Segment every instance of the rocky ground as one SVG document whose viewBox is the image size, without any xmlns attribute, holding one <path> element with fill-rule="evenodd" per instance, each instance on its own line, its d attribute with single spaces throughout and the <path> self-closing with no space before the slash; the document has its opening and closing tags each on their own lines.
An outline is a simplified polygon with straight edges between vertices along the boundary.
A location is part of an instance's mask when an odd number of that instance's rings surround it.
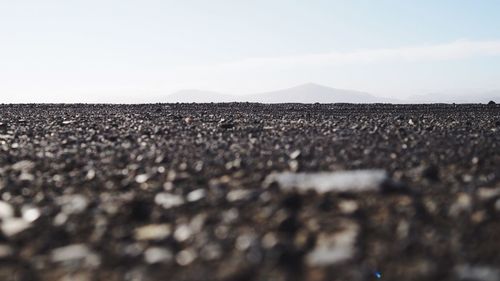
<svg viewBox="0 0 500 281">
<path fill-rule="evenodd" d="M 470 280 L 492 281 L 500 278 L 500 105 L 266 105 L 243 104 L 99 105 L 0 105 L 0 280 L 128 280 L 132 281 L 169 280 Z"/>
</svg>

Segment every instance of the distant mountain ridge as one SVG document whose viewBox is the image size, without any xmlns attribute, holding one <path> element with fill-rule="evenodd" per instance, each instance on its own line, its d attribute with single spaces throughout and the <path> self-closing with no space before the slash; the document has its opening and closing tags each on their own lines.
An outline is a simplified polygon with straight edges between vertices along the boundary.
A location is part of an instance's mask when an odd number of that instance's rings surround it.
<svg viewBox="0 0 500 281">
<path fill-rule="evenodd" d="M 223 94 L 218 92 L 198 90 L 181 90 L 162 98 L 157 98 L 156 102 L 164 102 L 171 103 L 180 102 L 184 103 L 237 102 L 281 103 L 397 103 L 403 104 L 414 103 L 486 103 L 492 100 L 500 103 L 500 90 L 480 92 L 480 91 L 464 93 L 459 92 L 449 93 L 433 93 L 421 95 L 415 95 L 405 99 L 394 99 L 375 96 L 365 92 L 359 91 L 333 88 L 313 83 L 307 83 L 295 87 L 274 91 L 245 95 L 237 95 Z"/>
<path fill-rule="evenodd" d="M 202 103 L 209 102 L 250 102 L 273 103 L 364 103 L 393 103 L 402 102 L 397 100 L 378 97 L 372 95 L 365 92 L 332 88 L 312 83 L 309 83 L 290 88 L 268 92 L 246 95 L 229 95 L 216 92 L 196 90 L 182 90 L 174 93 L 166 97 L 166 102 L 198 102 Z"/>
</svg>

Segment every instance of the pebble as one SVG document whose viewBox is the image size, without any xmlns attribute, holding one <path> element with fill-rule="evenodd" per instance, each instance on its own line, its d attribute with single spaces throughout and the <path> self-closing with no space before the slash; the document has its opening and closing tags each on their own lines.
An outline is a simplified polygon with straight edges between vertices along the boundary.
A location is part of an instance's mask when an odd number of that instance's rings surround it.
<svg viewBox="0 0 500 281">
<path fill-rule="evenodd" d="M 177 241 L 182 242 L 187 240 L 191 237 L 192 233 L 192 230 L 189 225 L 185 224 L 181 224 L 183 225 L 178 226 L 175 231 L 174 233 L 174 237 Z"/>
<path fill-rule="evenodd" d="M 86 196 L 78 194 L 74 194 L 70 195 L 65 195 L 63 196 L 58 198 L 58 204 L 62 206 L 62 212 L 68 215 L 73 214 L 77 214 L 81 213 L 87 209 L 88 205 L 88 200 Z"/>
<path fill-rule="evenodd" d="M 338 206 L 341 212 L 345 214 L 351 214 L 355 212 L 358 208 L 359 207 L 356 201 L 352 200 L 344 200 L 340 202 L 339 202 Z"/>
<path fill-rule="evenodd" d="M 98 266 L 100 263 L 100 257 L 92 251 L 84 244 L 74 244 L 54 249 L 51 253 L 51 261 L 57 263 L 79 262 L 83 263 L 88 266 Z"/>
<path fill-rule="evenodd" d="M 155 203 L 161 206 L 166 209 L 167 209 L 178 206 L 184 204 L 184 199 L 180 196 L 165 192 L 161 192 L 156 195 L 154 199 Z"/>
<path fill-rule="evenodd" d="M 30 223 L 27 221 L 21 218 L 9 218 L 7 219 L 3 219 L 1 223 L 1 229 L 4 234 L 9 237 L 15 236 L 30 227 Z"/>
<path fill-rule="evenodd" d="M 150 177 L 146 174 L 140 174 L 135 177 L 135 181 L 140 184 L 143 183 L 145 183 L 149 178 Z"/>
<path fill-rule="evenodd" d="M 469 212 L 471 210 L 472 206 L 472 199 L 468 194 L 464 193 L 460 193 L 457 198 L 455 202 L 450 206 L 449 211 L 449 215 L 453 217 L 456 217 L 465 212 Z"/>
<path fill-rule="evenodd" d="M 197 256 L 196 252 L 192 249 L 187 249 L 180 251 L 176 256 L 176 261 L 179 265 L 184 266 L 186 266 L 192 263 L 197 257 Z"/>
<path fill-rule="evenodd" d="M 290 154 L 290 158 L 293 159 L 295 159 L 299 157 L 301 153 L 301 152 L 300 150 L 296 150 L 294 151 Z"/>
<path fill-rule="evenodd" d="M 355 252 L 355 245 L 360 226 L 353 222 L 348 222 L 342 231 L 332 234 L 320 233 L 315 247 L 306 257 L 306 263 L 310 266 L 326 266 L 336 264 L 348 260 L 354 256 Z"/>
<path fill-rule="evenodd" d="M 169 262 L 173 259 L 173 255 L 171 251 L 165 248 L 159 247 L 149 247 L 144 253 L 144 258 L 145 262 L 149 264 L 164 263 Z"/>
<path fill-rule="evenodd" d="M 234 189 L 236 190 L 232 190 L 227 193 L 226 198 L 229 202 L 233 202 L 243 200 L 249 198 L 250 194 L 251 196 L 251 191 L 243 189 Z"/>
<path fill-rule="evenodd" d="M 486 188 L 482 187 L 484 188 L 479 188 L 477 192 L 477 195 L 479 199 L 484 201 L 487 200 L 500 196 L 500 188 Z"/>
<path fill-rule="evenodd" d="M 160 240 L 164 239 L 170 235 L 171 234 L 171 230 L 170 225 L 166 224 L 152 224 L 140 227 L 139 227 L 135 229 L 134 234 L 136 240 Z"/>
<path fill-rule="evenodd" d="M 8 203 L 4 201 L 0 201 L 0 219 L 5 219 L 10 218 L 14 216 L 14 208 Z"/>
<path fill-rule="evenodd" d="M 195 202 L 200 200 L 204 198 L 206 193 L 204 189 L 196 189 L 187 194 L 186 198 L 188 202 Z"/>
<path fill-rule="evenodd" d="M 34 168 L 35 164 L 34 162 L 27 160 L 22 160 L 12 165 L 12 169 L 18 171 L 28 171 Z"/>
<path fill-rule="evenodd" d="M 496 281 L 500 280 L 500 271 L 498 268 L 487 266 L 474 265 L 470 265 L 466 264 L 467 265 L 460 265 L 455 268 L 455 273 L 459 280 L 468 281 Z"/>
<path fill-rule="evenodd" d="M 35 221 L 39 218 L 41 214 L 39 209 L 35 207 L 30 206 L 26 206 L 21 209 L 22 217 L 25 221 L 30 222 L 30 223 Z"/>
</svg>

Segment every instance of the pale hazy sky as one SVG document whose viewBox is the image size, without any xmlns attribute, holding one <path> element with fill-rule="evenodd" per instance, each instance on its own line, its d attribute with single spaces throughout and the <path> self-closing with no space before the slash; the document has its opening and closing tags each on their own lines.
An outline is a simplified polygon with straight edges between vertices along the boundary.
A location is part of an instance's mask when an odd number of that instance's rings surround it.
<svg viewBox="0 0 500 281">
<path fill-rule="evenodd" d="M 98 0 L 73 1 L 65 0 L 0 0 L 0 102 L 127 102 L 165 95 L 180 89 L 193 88 L 239 94 L 258 92 L 290 87 L 307 82 L 313 82 L 333 87 L 366 91 L 380 96 L 397 97 L 443 91 L 491 90 L 500 89 L 500 1 L 444 0 L 326 0 L 322 1 L 262 0 L 175 0 Z"/>
</svg>

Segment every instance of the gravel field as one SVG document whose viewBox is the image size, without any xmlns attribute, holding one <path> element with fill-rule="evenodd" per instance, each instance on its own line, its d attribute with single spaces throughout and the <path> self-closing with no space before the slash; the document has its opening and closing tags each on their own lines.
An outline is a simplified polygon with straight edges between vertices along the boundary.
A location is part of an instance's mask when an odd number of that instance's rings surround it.
<svg viewBox="0 0 500 281">
<path fill-rule="evenodd" d="M 500 105 L 322 105 L 229 103 L 223 104 L 82 105 L 0 105 L 0 280 L 75 280 L 79 281 L 116 280 L 143 281 L 156 280 L 292 280 L 328 281 L 371 280 L 455 280 L 500 281 Z"/>
</svg>

